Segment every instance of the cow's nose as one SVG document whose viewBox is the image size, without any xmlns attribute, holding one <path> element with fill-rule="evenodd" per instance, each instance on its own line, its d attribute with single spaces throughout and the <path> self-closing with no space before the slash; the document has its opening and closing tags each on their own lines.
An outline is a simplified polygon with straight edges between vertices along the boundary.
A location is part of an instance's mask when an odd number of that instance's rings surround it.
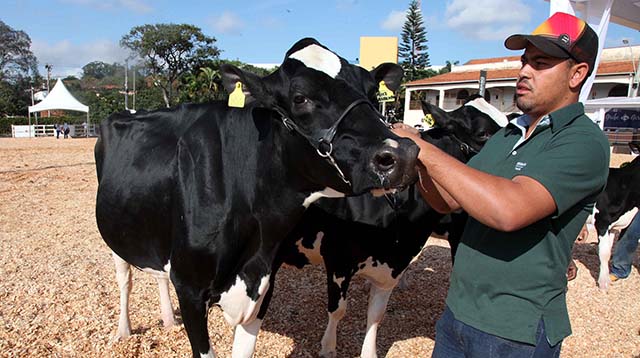
<svg viewBox="0 0 640 358">
<path fill-rule="evenodd" d="M 397 161 L 397 154 L 390 149 L 385 148 L 376 153 L 373 159 L 373 163 L 378 172 L 382 173 L 386 173 L 391 171 L 396 165 Z"/>
</svg>

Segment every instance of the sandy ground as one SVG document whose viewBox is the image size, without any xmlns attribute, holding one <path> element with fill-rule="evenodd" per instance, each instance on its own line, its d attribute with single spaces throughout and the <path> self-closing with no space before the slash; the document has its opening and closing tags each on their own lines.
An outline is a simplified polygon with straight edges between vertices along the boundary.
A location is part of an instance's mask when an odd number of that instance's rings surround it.
<svg viewBox="0 0 640 358">
<path fill-rule="evenodd" d="M 118 294 L 110 252 L 100 238 L 95 222 L 94 207 L 97 184 L 93 156 L 94 139 L 2 139 L 0 146 L 0 357 L 46 356 L 51 357 L 183 357 L 191 355 L 183 325 L 166 331 L 160 325 L 156 282 L 149 276 L 139 272 L 134 273 L 134 288 L 131 299 L 133 336 L 124 341 L 111 342 L 117 326 Z M 609 292 L 602 292 L 596 286 L 598 265 L 597 248 L 593 243 L 576 244 L 574 253 L 579 271 L 577 278 L 569 283 L 568 301 L 574 334 L 564 341 L 562 357 L 640 357 L 640 281 L 637 258 L 631 278 L 614 283 Z M 450 273 L 449 250 L 446 240 L 431 238 L 420 260 L 409 269 L 409 290 L 395 290 L 391 298 L 385 319 L 379 331 L 378 355 L 388 357 L 429 357 L 434 345 L 434 325 L 442 310 Z M 281 270 L 276 283 L 276 293 L 258 339 L 256 357 L 316 357 L 327 317 L 325 311 L 325 280 L 322 267 L 311 267 L 303 270 L 287 268 Z M 366 323 L 367 285 L 357 278 L 351 286 L 348 314 L 339 328 L 338 357 L 358 357 Z M 212 343 L 220 357 L 230 357 L 232 330 L 224 321 L 219 310 L 215 307 L 210 313 L 209 330 Z M 630 158 L 616 154 L 611 163 L 615 166 Z"/>
</svg>

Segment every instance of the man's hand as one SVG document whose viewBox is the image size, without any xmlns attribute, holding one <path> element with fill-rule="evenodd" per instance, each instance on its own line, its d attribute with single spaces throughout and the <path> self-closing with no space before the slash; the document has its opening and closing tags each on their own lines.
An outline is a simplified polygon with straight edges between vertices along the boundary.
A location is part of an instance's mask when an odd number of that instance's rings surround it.
<svg viewBox="0 0 640 358">
<path fill-rule="evenodd" d="M 398 122 L 392 125 L 392 130 L 397 136 L 408 138 L 419 144 L 418 140 L 422 140 L 419 130 L 406 124 Z"/>
</svg>

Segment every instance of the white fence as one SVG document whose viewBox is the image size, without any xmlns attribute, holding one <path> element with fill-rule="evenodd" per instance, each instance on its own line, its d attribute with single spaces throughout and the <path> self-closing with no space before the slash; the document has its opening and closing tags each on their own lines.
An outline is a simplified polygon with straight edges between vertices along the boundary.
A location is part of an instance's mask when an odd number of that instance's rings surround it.
<svg viewBox="0 0 640 358">
<path fill-rule="evenodd" d="M 12 137 L 17 138 L 40 137 L 51 137 L 56 135 L 55 125 L 12 125 Z M 74 137 L 78 137 L 95 136 L 96 130 L 96 126 L 92 124 L 87 127 L 86 125 L 69 125 L 69 136 Z M 61 133 L 59 134 L 62 136 L 65 134 Z M 89 131 L 87 136 L 87 130 Z"/>
</svg>

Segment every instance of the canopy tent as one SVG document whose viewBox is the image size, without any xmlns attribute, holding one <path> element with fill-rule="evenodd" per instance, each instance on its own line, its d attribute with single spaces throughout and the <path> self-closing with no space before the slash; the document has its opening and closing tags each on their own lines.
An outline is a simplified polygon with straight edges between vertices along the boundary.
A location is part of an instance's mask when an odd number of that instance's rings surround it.
<svg viewBox="0 0 640 358">
<path fill-rule="evenodd" d="M 35 105 L 28 107 L 29 117 L 29 126 L 31 126 L 31 113 L 35 112 L 39 112 L 47 110 L 69 110 L 83 112 L 87 112 L 87 128 L 89 128 L 89 107 L 78 101 L 66 88 L 61 79 L 58 79 L 55 85 L 49 94 L 45 98 L 43 101 Z M 37 124 L 37 115 L 36 117 L 36 126 Z"/>
</svg>

